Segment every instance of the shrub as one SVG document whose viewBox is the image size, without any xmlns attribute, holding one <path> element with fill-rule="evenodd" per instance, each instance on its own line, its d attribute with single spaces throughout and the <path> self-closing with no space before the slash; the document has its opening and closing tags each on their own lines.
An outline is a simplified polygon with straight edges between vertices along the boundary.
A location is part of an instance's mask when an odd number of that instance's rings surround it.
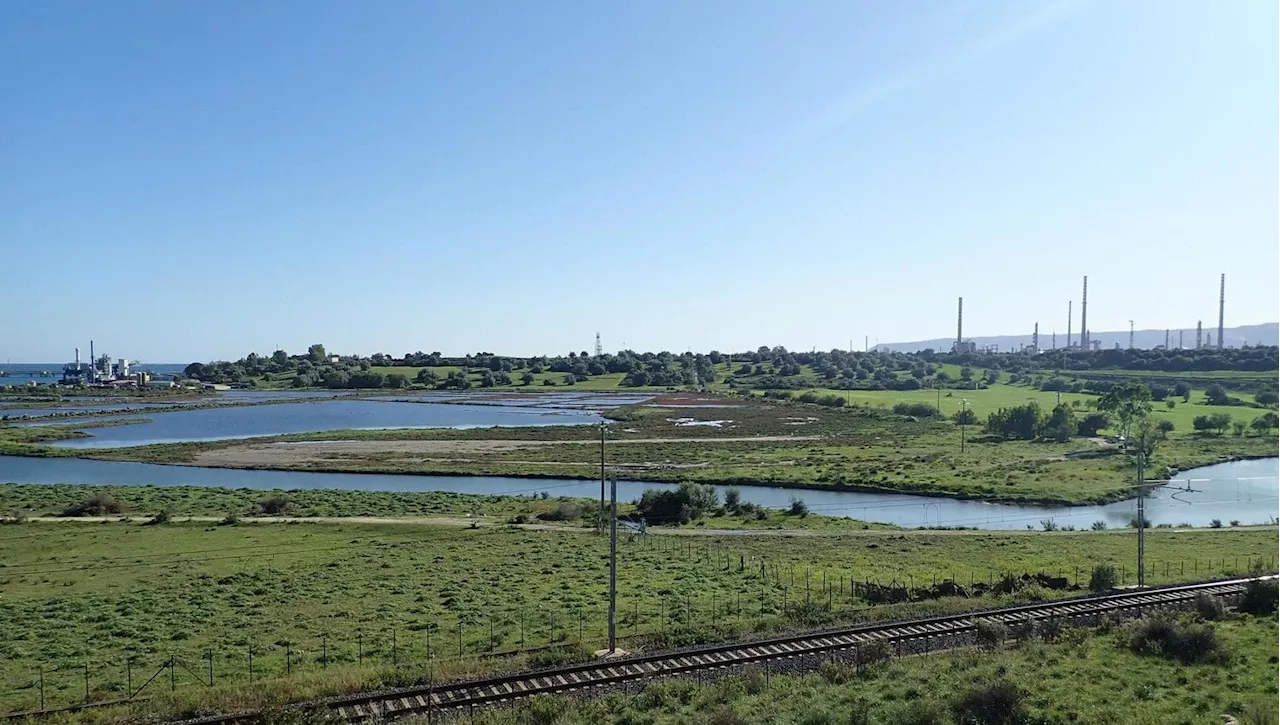
<svg viewBox="0 0 1280 725">
<path fill-rule="evenodd" d="M 917 699 L 904 704 L 892 712 L 885 722 L 891 722 L 897 725 L 945 725 L 949 720 L 944 710 L 936 701 Z"/>
<path fill-rule="evenodd" d="M 940 417 L 940 411 L 935 407 L 925 403 L 911 403 L 901 402 L 894 405 L 892 409 L 895 414 L 915 417 L 920 418 L 933 418 Z"/>
<path fill-rule="evenodd" d="M 218 523 L 219 526 L 235 526 L 239 524 L 240 520 L 238 514 L 234 513 L 229 513 L 222 519 Z"/>
<path fill-rule="evenodd" d="M 1222 520 L 1215 518 L 1211 520 L 1210 525 L 1211 528 L 1222 528 Z"/>
<path fill-rule="evenodd" d="M 1004 624 L 996 620 L 980 619 L 975 625 L 975 639 L 980 646 L 989 649 L 998 648 L 1008 637 L 1007 629 Z"/>
<path fill-rule="evenodd" d="M 1091 530 L 1097 531 L 1106 530 L 1108 525 L 1104 520 L 1097 520 L 1091 524 Z"/>
<path fill-rule="evenodd" d="M 886 640 L 878 639 L 867 643 L 861 646 L 858 651 L 858 655 L 863 665 L 872 667 L 889 662 L 892 656 L 891 649 Z"/>
<path fill-rule="evenodd" d="M 636 505 L 637 512 L 647 520 L 656 523 L 686 522 L 697 519 L 718 507 L 718 497 L 714 489 L 709 485 L 684 482 L 675 491 L 650 489 L 645 490 Z"/>
<path fill-rule="evenodd" d="M 742 505 L 741 496 L 741 491 L 737 488 L 731 487 L 724 490 L 724 507 L 730 511 L 735 513 L 741 510 Z"/>
<path fill-rule="evenodd" d="M 1205 593 L 1199 593 L 1195 600 L 1195 608 L 1197 613 L 1204 619 L 1211 621 L 1215 621 L 1221 619 L 1224 613 L 1224 608 L 1221 601 L 1218 598 Z"/>
<path fill-rule="evenodd" d="M 120 513 L 123 509 L 123 505 L 108 493 L 95 493 L 79 503 L 64 508 L 62 515 L 68 517 L 91 516 L 100 516 Z"/>
<path fill-rule="evenodd" d="M 787 511 L 788 515 L 802 517 L 802 518 L 807 516 L 809 512 L 807 505 L 801 498 L 792 497 L 790 505 Z"/>
<path fill-rule="evenodd" d="M 164 525 L 169 523 L 171 518 L 169 512 L 164 509 L 143 524 L 145 526 L 151 526 Z"/>
<path fill-rule="evenodd" d="M 1089 589 L 1094 592 L 1102 592 L 1109 591 L 1115 588 L 1117 581 L 1117 574 L 1115 566 L 1110 563 L 1102 563 L 1094 566 L 1090 576 Z"/>
<path fill-rule="evenodd" d="M 550 511 L 537 514 L 536 518 L 546 521 L 565 521 L 576 520 L 582 516 L 583 511 L 581 506 L 577 504 L 569 502 L 561 502 L 555 510 Z"/>
<path fill-rule="evenodd" d="M 1027 693 L 1012 683 L 1002 680 L 997 681 L 975 687 L 958 699 L 952 708 L 957 720 L 963 723 L 977 723 L 983 725 L 1014 725 L 1027 721 L 1026 705 Z"/>
<path fill-rule="evenodd" d="M 1184 624 L 1168 617 L 1152 617 L 1141 620 L 1133 626 L 1129 646 L 1135 654 L 1161 656 L 1187 664 L 1202 662 L 1221 661 L 1226 658 L 1226 652 L 1215 631 L 1211 625 L 1203 623 Z"/>
<path fill-rule="evenodd" d="M 281 495 L 274 495 L 265 498 L 259 501 L 258 506 L 261 513 L 269 515 L 276 515 L 283 514 L 288 508 L 290 503 L 287 498 Z"/>
<path fill-rule="evenodd" d="M 1277 611 L 1277 601 L 1280 588 L 1276 580 L 1264 580 L 1256 579 L 1247 583 L 1238 605 L 1239 612 L 1260 616 L 1269 615 Z"/>
<path fill-rule="evenodd" d="M 1236 527 L 1240 526 L 1240 520 L 1231 520 L 1228 524 L 1232 527 Z"/>
</svg>

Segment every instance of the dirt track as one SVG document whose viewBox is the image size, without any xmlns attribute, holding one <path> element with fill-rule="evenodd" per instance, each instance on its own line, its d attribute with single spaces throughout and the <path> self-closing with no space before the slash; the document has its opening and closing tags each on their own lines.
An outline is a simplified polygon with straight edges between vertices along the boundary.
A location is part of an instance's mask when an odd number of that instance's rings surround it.
<svg viewBox="0 0 1280 725">
<path fill-rule="evenodd" d="M 365 457 L 373 458 L 381 454 L 418 454 L 438 460 L 533 448 L 550 445 L 599 445 L 596 441 L 446 440 L 363 440 L 290 443 L 247 444 L 201 451 L 191 465 L 222 467 L 250 467 L 297 466 L 309 463 Z M 757 436 L 751 437 L 648 438 L 613 440 L 608 445 L 684 443 L 714 444 L 724 442 L 765 442 L 817 440 L 818 436 Z"/>
</svg>

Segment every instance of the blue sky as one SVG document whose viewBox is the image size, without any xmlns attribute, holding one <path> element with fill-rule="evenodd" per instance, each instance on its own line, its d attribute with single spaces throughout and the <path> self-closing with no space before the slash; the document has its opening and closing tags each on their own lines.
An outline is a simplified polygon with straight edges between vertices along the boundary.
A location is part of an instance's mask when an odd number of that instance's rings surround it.
<svg viewBox="0 0 1280 725">
<path fill-rule="evenodd" d="M 966 329 L 974 334 L 1066 331 L 1066 305 L 1089 274 L 1091 330 L 1215 325 L 1218 273 L 1228 274 L 1228 326 L 1277 320 L 1278 204 L 1277 6 L 1267 2 L 768 2 L 434 2 L 6 3 L 0 14 L 0 359 L 57 362 L 93 337 L 111 353 L 155 362 L 232 357 L 319 342 L 342 352 L 549 353 L 590 348 L 598 330 L 607 349 L 822 348 L 953 335 L 956 296 L 966 297 Z"/>
</svg>

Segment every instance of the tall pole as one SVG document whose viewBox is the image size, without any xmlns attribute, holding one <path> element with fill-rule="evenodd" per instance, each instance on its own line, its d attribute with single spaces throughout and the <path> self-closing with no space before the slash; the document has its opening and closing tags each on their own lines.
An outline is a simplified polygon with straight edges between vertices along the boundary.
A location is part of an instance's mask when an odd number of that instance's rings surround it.
<svg viewBox="0 0 1280 725">
<path fill-rule="evenodd" d="M 1224 346 L 1224 318 L 1225 296 L 1225 274 L 1222 274 L 1220 280 L 1220 291 L 1219 310 L 1217 340 L 1217 349 L 1222 349 Z"/>
<path fill-rule="evenodd" d="M 609 653 L 613 654 L 616 650 L 616 617 L 617 573 L 617 498 L 616 477 L 611 480 L 610 553 L 609 605 L 608 616 L 609 640 Z"/>
<path fill-rule="evenodd" d="M 1083 277 L 1082 298 L 1082 307 L 1080 327 L 1080 346 L 1082 350 L 1088 350 L 1089 346 L 1089 338 L 1087 324 L 1087 275 Z"/>
<path fill-rule="evenodd" d="M 603 521 L 605 514 L 605 492 L 606 476 L 605 453 L 606 431 L 606 424 L 601 421 L 600 428 L 600 501 L 599 512 L 597 518 L 597 529 L 599 533 L 603 531 Z"/>
<path fill-rule="evenodd" d="M 961 452 L 964 453 L 966 441 L 966 435 L 965 431 L 966 427 L 965 422 L 966 416 L 963 414 L 966 409 L 967 399 L 961 399 L 961 414 L 960 418 L 962 435 L 962 441 Z"/>
<path fill-rule="evenodd" d="M 1145 498 L 1144 493 L 1144 474 L 1145 454 L 1140 451 L 1138 455 L 1138 581 L 1139 588 L 1145 586 L 1145 531 L 1146 527 L 1144 505 Z"/>
<path fill-rule="evenodd" d="M 1072 330 L 1072 309 L 1073 301 L 1069 300 L 1068 313 L 1068 320 L 1066 336 L 1067 337 L 1066 348 L 1069 350 L 1071 346 Z"/>
</svg>

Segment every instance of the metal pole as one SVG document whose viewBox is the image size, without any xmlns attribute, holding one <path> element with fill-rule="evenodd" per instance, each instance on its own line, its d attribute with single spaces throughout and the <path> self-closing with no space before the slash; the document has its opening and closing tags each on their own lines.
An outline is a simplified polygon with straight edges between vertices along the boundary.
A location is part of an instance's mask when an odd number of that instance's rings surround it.
<svg viewBox="0 0 1280 725">
<path fill-rule="evenodd" d="M 1141 589 L 1145 584 L 1145 531 L 1146 527 L 1144 505 L 1144 475 L 1145 453 L 1139 451 L 1138 458 L 1138 501 L 1137 505 L 1138 511 L 1138 585 Z"/>
<path fill-rule="evenodd" d="M 605 487 L 606 479 L 605 456 L 606 424 L 601 421 L 600 428 L 600 480 L 601 484 L 600 493 L 600 503 L 599 514 L 597 518 L 597 530 L 602 533 L 605 513 Z"/>
<path fill-rule="evenodd" d="M 612 655 L 616 650 L 616 624 L 617 614 L 616 610 L 617 582 L 617 492 L 616 477 L 611 480 L 610 490 L 611 494 L 610 541 L 610 564 L 608 626 L 609 630 L 609 651 Z"/>
</svg>

